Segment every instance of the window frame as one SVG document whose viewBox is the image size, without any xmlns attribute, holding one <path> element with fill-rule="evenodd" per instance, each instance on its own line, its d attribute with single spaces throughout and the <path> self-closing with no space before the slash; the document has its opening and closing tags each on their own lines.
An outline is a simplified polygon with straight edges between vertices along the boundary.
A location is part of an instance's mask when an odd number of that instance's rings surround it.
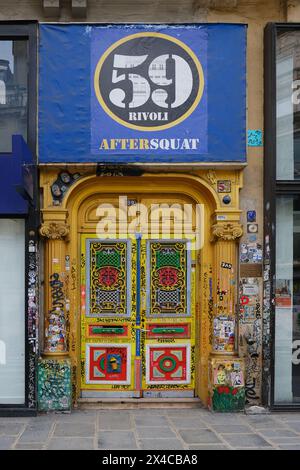
<svg viewBox="0 0 300 470">
<path fill-rule="evenodd" d="M 37 180 L 36 150 L 37 132 L 37 48 L 38 22 L 34 20 L 32 21 L 0 21 L 0 40 L 5 40 L 24 39 L 28 40 L 28 98 L 27 121 L 27 144 L 33 156 L 34 194 L 34 200 L 28 204 L 28 214 L 19 214 L 15 213 L 9 214 L 0 214 L 0 218 L 9 219 L 15 219 L 19 218 L 24 219 L 25 225 L 25 243 L 24 248 L 25 270 L 24 274 L 25 282 L 24 314 L 25 322 L 25 400 L 24 404 L 0 404 L 0 416 L 35 416 L 37 413 L 37 391 L 36 372 L 37 358 L 29 341 L 28 303 L 29 255 L 28 248 L 30 239 L 37 243 L 37 229 L 39 222 Z M 38 349 L 38 336 L 35 341 Z M 33 365 L 34 363 L 34 374 L 32 374 Z M 5 153 L 0 153 L 0 157 Z"/>
<path fill-rule="evenodd" d="M 28 40 L 28 98 L 27 121 L 27 144 L 33 154 L 35 154 L 36 148 L 37 118 L 37 94 L 36 90 L 37 62 L 37 21 L 18 21 L 14 22 L 6 21 L 0 21 L 0 41 L 3 40 L 11 41 L 15 39 L 23 39 Z M 0 154 L 6 154 L 10 152 L 1 152 Z"/>
<path fill-rule="evenodd" d="M 276 145 L 277 129 L 277 109 L 276 54 L 277 34 L 279 30 L 291 31 L 300 30 L 300 23 L 268 23 L 265 28 L 264 37 L 264 124 L 265 132 L 264 155 L 264 252 L 264 274 L 269 270 L 269 275 L 264 280 L 264 293 L 266 297 L 266 284 L 269 283 L 270 289 L 269 304 L 270 324 L 265 317 L 263 352 L 263 404 L 269 404 L 271 409 L 275 411 L 300 411 L 300 403 L 276 403 L 275 398 L 275 292 L 276 270 L 276 201 L 278 196 L 300 195 L 300 180 L 276 180 L 276 165 L 277 149 Z M 271 342 L 268 346 L 268 325 L 270 329 Z"/>
</svg>

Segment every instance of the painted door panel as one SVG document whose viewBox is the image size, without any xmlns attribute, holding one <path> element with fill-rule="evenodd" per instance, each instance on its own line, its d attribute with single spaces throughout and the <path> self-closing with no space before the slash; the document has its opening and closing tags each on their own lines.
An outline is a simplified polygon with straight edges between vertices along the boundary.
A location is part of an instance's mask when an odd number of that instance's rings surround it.
<svg viewBox="0 0 300 470">
<path fill-rule="evenodd" d="M 143 396 L 147 397 L 188 396 L 194 396 L 194 350 L 195 340 L 194 322 L 195 318 L 194 305 L 194 267 L 192 270 L 192 255 L 188 240 L 166 240 L 152 239 L 142 241 L 146 258 L 141 261 L 145 265 L 146 279 L 146 293 L 144 300 L 142 316 L 145 327 L 145 331 L 142 342 L 143 378 L 142 384 Z"/>
<path fill-rule="evenodd" d="M 164 240 L 138 235 L 130 239 L 100 240 L 91 234 L 83 234 L 81 238 L 81 332 L 82 339 L 81 358 L 82 369 L 81 384 L 83 397 L 102 397 L 115 395 L 120 397 L 193 396 L 194 388 L 195 315 L 194 308 L 195 261 L 187 240 Z"/>
<path fill-rule="evenodd" d="M 134 376 L 135 341 L 135 300 L 131 294 L 135 286 L 135 243 L 128 239 L 106 240 L 100 240 L 92 234 L 81 235 L 81 362 L 81 368 L 82 396 L 99 396 L 99 390 L 104 397 L 109 392 L 129 396 L 134 396 L 135 385 Z"/>
</svg>

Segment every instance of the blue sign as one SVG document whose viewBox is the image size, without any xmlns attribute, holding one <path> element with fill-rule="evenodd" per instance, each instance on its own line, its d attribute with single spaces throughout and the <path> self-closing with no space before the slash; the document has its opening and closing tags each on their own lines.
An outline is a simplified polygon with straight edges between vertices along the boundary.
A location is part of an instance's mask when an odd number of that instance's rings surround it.
<svg viewBox="0 0 300 470">
<path fill-rule="evenodd" d="M 41 24 L 40 30 L 39 123 L 39 162 L 97 162 L 101 163 L 160 162 L 244 162 L 246 158 L 246 26 L 227 24 L 167 25 L 65 25 Z"/>
</svg>

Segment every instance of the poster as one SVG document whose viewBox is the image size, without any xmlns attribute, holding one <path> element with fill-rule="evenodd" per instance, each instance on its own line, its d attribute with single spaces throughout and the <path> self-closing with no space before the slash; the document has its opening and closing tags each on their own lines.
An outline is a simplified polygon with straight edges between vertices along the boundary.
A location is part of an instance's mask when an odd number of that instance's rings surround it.
<svg viewBox="0 0 300 470">
<path fill-rule="evenodd" d="M 276 307 L 283 308 L 291 308 L 292 304 L 291 283 L 291 281 L 287 279 L 282 280 L 280 279 L 276 279 L 276 283 L 275 296 Z"/>
<path fill-rule="evenodd" d="M 39 162 L 99 162 L 103 163 L 158 162 L 246 162 L 246 26 L 241 24 L 182 24 L 178 25 L 124 24 L 45 24 L 40 24 L 39 65 Z"/>
</svg>

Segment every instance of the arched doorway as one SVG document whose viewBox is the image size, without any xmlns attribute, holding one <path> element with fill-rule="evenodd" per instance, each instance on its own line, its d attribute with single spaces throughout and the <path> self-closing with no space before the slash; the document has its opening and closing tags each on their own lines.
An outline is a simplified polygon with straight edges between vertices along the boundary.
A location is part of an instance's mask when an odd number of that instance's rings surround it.
<svg viewBox="0 0 300 470">
<path fill-rule="evenodd" d="M 140 193 L 132 192 L 128 194 L 95 194 L 84 201 L 79 209 L 78 220 L 78 231 L 81 248 L 81 361 L 84 372 L 81 377 L 81 398 L 114 396 L 119 397 L 195 397 L 195 373 L 196 337 L 199 330 L 196 326 L 196 295 L 195 288 L 198 283 L 197 252 L 200 248 L 203 213 L 196 214 L 196 205 L 192 198 L 182 194 Z M 198 227 L 199 247 L 194 246 L 197 223 Z"/>
<path fill-rule="evenodd" d="M 236 240 L 242 233 L 238 222 L 240 210 L 222 206 L 209 177 L 175 174 L 145 174 L 140 177 L 98 177 L 94 175 L 83 176 L 71 186 L 58 208 L 51 205 L 50 184 L 44 186 L 45 200 L 41 233 L 48 238 L 46 246 L 46 277 L 55 281 L 60 271 L 65 302 L 66 332 L 63 348 L 56 342 L 51 351 L 47 337 L 44 356 L 71 357 L 73 399 L 93 397 L 199 397 L 207 404 L 209 357 L 213 349 L 213 319 L 219 285 L 219 266 L 224 260 L 236 268 Z M 46 312 L 51 312 L 53 302 L 50 286 L 45 285 Z M 225 311 L 230 302 L 232 313 L 235 294 L 231 292 L 220 307 Z M 104 237 L 99 227 L 104 220 L 110 227 L 110 238 Z M 228 274 L 224 271 L 222 281 L 233 286 L 228 276 L 236 276 L 236 269 Z M 150 231 L 144 232 L 137 220 L 150 223 Z M 153 204 L 159 216 L 151 220 Z M 238 192 L 234 192 L 234 204 L 238 204 Z M 166 223 L 170 229 L 167 237 L 164 231 Z M 167 215 L 160 210 L 167 207 Z M 187 223 L 182 232 L 182 221 Z M 46 314 L 45 322 L 47 330 L 48 319 Z M 195 245 L 195 234 L 199 240 Z"/>
</svg>

